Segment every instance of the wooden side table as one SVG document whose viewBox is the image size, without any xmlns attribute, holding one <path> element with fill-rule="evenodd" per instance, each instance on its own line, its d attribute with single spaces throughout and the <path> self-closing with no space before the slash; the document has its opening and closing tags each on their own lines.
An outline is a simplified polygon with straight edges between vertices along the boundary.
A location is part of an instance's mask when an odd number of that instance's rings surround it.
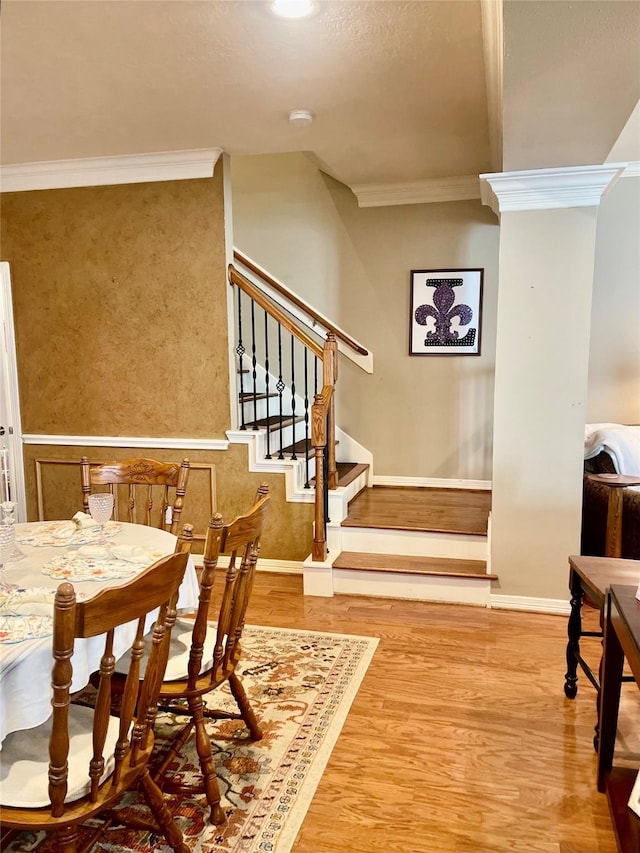
<svg viewBox="0 0 640 853">
<path fill-rule="evenodd" d="M 626 560 L 603 557 L 595 557 L 572 555 L 569 559 L 569 586 L 571 594 L 570 604 L 571 608 L 567 627 L 568 639 L 566 650 L 567 669 L 564 688 L 566 697 L 573 700 L 577 694 L 578 666 L 597 691 L 597 704 L 599 701 L 600 679 L 581 655 L 580 646 L 580 637 L 587 636 L 603 637 L 603 631 L 583 631 L 581 611 L 584 596 L 587 595 L 592 604 L 599 610 L 601 630 L 604 622 L 604 609 L 607 588 L 613 584 L 625 584 L 637 586 L 640 579 L 640 560 Z M 596 721 L 594 741 L 594 747 L 598 748 L 599 725 Z"/>
<path fill-rule="evenodd" d="M 623 490 L 629 486 L 640 485 L 640 477 L 636 476 L 602 473 L 604 474 L 589 474 L 588 479 L 609 487 L 605 545 L 605 556 L 617 558 L 621 557 L 623 498 Z"/>
<path fill-rule="evenodd" d="M 635 596 L 638 584 L 630 586 L 613 585 L 608 592 L 606 606 L 606 617 L 604 629 L 604 651 L 600 708 L 601 734 L 598 752 L 597 787 L 600 792 L 606 792 L 619 850 L 623 853 L 640 853 L 640 818 L 628 808 L 627 803 L 637 772 L 629 768 L 615 767 L 613 763 L 620 695 L 623 666 L 626 658 L 636 683 L 640 686 L 640 603 Z"/>
</svg>

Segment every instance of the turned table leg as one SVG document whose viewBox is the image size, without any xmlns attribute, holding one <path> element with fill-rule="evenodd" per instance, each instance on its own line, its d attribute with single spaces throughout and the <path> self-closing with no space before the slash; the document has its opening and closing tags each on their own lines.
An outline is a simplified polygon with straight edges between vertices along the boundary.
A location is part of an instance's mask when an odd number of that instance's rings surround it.
<svg viewBox="0 0 640 853">
<path fill-rule="evenodd" d="M 571 609 L 567 628 L 568 640 L 566 651 L 567 671 L 565 675 L 564 691 L 567 698 L 574 699 L 577 693 L 577 672 L 580 649 L 579 643 L 582 625 L 581 612 L 583 591 L 580 578 L 576 572 L 571 571 L 570 578 L 570 588 L 571 596 L 570 605 Z"/>
</svg>

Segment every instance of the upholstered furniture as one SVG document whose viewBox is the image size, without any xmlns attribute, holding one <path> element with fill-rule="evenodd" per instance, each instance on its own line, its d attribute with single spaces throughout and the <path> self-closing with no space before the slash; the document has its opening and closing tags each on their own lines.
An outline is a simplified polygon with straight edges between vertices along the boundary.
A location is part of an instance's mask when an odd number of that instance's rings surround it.
<svg viewBox="0 0 640 853">
<path fill-rule="evenodd" d="M 585 458 L 584 467 L 581 554 L 591 556 L 617 556 L 627 559 L 640 559 L 640 488 L 632 485 L 630 480 L 625 486 L 615 475 L 640 479 L 640 426 L 613 424 L 587 424 L 585 439 Z M 620 505 L 619 514 L 620 531 L 619 553 L 613 554 L 607 540 L 607 522 L 613 500 Z M 611 489 L 620 489 L 618 494 L 612 495 Z"/>
</svg>

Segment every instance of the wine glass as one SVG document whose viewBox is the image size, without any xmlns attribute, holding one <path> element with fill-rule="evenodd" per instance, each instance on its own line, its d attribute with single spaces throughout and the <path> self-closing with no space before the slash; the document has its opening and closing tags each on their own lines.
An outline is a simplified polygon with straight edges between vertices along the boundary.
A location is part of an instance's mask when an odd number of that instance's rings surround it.
<svg viewBox="0 0 640 853">
<path fill-rule="evenodd" d="M 2 577 L 5 564 L 9 559 L 14 549 L 15 531 L 13 526 L 0 523 L 0 577 Z"/>
<path fill-rule="evenodd" d="M 0 504 L 0 509 L 2 513 L 2 517 L 0 525 L 11 527 L 14 532 L 8 535 L 11 539 L 11 544 L 8 548 L 8 553 L 3 554 L 5 563 L 10 561 L 14 562 L 21 559 L 26 555 L 17 547 L 15 535 L 15 512 L 16 502 L 5 501 Z"/>
<path fill-rule="evenodd" d="M 90 514 L 94 521 L 99 525 L 100 530 L 99 545 L 106 545 L 105 525 L 112 515 L 114 504 L 114 496 L 109 492 L 102 492 L 89 495 L 88 500 L 88 505 Z"/>
</svg>

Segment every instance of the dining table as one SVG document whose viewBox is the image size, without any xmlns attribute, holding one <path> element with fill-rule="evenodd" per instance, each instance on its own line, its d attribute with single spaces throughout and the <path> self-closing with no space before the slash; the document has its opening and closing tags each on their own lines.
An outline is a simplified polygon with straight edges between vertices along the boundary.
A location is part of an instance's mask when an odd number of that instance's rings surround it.
<svg viewBox="0 0 640 853">
<path fill-rule="evenodd" d="M 0 580 L 0 744 L 10 732 L 39 726 L 51 716 L 51 690 L 53 603 L 57 587 L 64 581 L 72 582 L 78 598 L 89 599 L 103 589 L 124 583 L 156 561 L 174 551 L 177 537 L 168 531 L 140 524 L 108 521 L 103 532 L 86 517 L 79 524 L 77 519 L 15 524 L 16 555 L 5 560 Z M 101 638 L 76 639 L 72 660 L 73 672 L 71 690 L 75 692 L 86 686 L 92 673 L 97 670 L 104 647 Z M 179 594 L 178 608 L 181 613 L 193 612 L 197 608 L 199 589 L 194 563 L 190 556 Z M 132 622 L 114 632 L 114 651 L 116 658 L 128 650 L 134 638 L 136 623 Z"/>
</svg>

